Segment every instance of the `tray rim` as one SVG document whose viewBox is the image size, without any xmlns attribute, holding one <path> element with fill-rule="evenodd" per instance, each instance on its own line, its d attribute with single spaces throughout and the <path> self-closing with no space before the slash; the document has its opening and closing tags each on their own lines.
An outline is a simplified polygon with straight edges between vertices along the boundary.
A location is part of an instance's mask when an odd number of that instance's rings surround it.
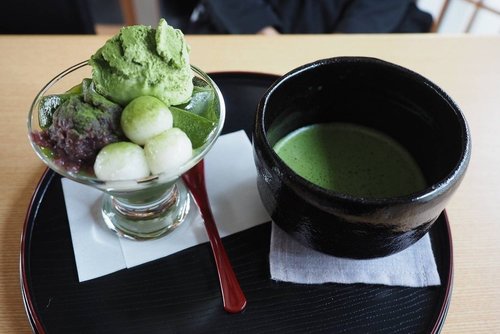
<svg viewBox="0 0 500 334">
<path fill-rule="evenodd" d="M 36 312 L 30 291 L 27 272 L 26 246 L 28 242 L 27 235 L 28 237 L 28 229 L 31 224 L 31 216 L 36 214 L 38 210 L 38 207 L 48 186 L 56 174 L 47 167 L 46 167 L 32 195 L 25 218 L 21 238 L 20 265 L 20 283 L 24 306 L 31 327 L 34 333 L 45 333 L 45 330 L 40 319 L 38 314 Z M 39 196 L 40 197 L 39 201 L 35 202 Z M 35 212 L 32 211 L 36 207 Z"/>
</svg>

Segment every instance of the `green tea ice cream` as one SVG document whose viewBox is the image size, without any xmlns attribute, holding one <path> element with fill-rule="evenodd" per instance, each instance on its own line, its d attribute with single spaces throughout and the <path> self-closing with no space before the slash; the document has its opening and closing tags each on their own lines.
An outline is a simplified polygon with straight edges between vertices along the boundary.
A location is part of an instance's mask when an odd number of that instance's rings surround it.
<svg viewBox="0 0 500 334">
<path fill-rule="evenodd" d="M 181 31 L 170 26 L 162 19 L 156 29 L 146 26 L 131 26 L 122 28 L 119 33 L 109 40 L 91 57 L 90 62 L 93 68 L 92 76 L 95 87 L 98 92 L 111 100 L 124 106 L 136 97 L 148 95 L 153 96 L 164 102 L 167 106 L 185 103 L 190 99 L 193 90 L 192 73 L 189 62 L 189 49 Z"/>
</svg>

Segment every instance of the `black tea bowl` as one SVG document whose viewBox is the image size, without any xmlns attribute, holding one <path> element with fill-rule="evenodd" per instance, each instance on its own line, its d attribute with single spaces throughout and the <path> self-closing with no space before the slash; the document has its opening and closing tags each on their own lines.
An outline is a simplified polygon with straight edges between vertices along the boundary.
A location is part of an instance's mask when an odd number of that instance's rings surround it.
<svg viewBox="0 0 500 334">
<path fill-rule="evenodd" d="M 258 106 L 253 133 L 254 158 L 257 169 L 257 185 L 262 202 L 276 224 L 301 243 L 318 251 L 336 256 L 361 259 L 386 256 L 403 250 L 413 244 L 426 234 L 443 210 L 463 178 L 471 156 L 471 142 L 470 133 L 464 116 L 452 99 L 436 85 L 420 75 L 402 67 L 378 59 L 365 57 L 339 57 L 315 61 L 293 70 L 276 81 L 263 96 Z M 372 198 L 349 195 L 320 187 L 298 175 L 280 159 L 272 148 L 277 141 L 297 129 L 314 123 L 345 122 L 373 128 L 389 136 L 403 146 L 417 162 L 427 182 L 427 188 L 407 195 L 383 198 Z"/>
</svg>

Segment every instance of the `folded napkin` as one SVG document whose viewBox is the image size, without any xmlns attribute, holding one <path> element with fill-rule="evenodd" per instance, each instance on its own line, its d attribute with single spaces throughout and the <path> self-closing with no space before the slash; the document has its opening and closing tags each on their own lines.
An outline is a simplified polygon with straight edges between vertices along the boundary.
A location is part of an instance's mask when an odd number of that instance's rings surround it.
<svg viewBox="0 0 500 334">
<path fill-rule="evenodd" d="M 105 226 L 100 211 L 102 192 L 90 187 L 62 178 L 63 189 L 78 274 L 80 282 L 96 278 L 122 269 L 136 266 L 177 252 L 195 245 L 209 241 L 195 203 L 184 223 L 163 238 L 147 241 L 136 241 L 120 238 Z M 221 238 L 271 220 L 260 201 L 256 186 L 256 170 L 253 160 L 251 144 L 244 132 L 241 131 L 219 137 L 217 142 L 205 158 L 206 187 Z"/>
<path fill-rule="evenodd" d="M 427 286 L 440 285 L 440 279 L 437 269 L 431 245 L 430 238 L 428 234 L 416 243 L 403 251 L 386 257 L 366 260 L 359 260 L 340 258 L 324 254 L 308 248 L 300 244 L 273 223 L 271 235 L 270 258 L 270 266 L 271 278 L 278 281 L 292 282 L 306 284 L 315 284 L 331 282 L 348 284 L 355 283 L 380 284 L 394 286 L 422 287 Z"/>
</svg>

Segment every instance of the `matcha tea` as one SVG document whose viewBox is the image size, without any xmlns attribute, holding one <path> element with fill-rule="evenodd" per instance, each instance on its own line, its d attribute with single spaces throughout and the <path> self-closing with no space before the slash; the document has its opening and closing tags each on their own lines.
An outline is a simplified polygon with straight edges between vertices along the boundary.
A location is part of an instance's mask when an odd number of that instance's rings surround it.
<svg viewBox="0 0 500 334">
<path fill-rule="evenodd" d="M 275 151 L 286 164 L 299 175 L 313 183 L 324 188 L 351 195 L 375 198 L 400 196 L 405 195 L 424 189 L 426 185 L 424 177 L 417 163 L 405 148 L 388 136 L 374 129 L 349 123 L 328 123 L 326 124 L 317 124 L 301 128 L 294 131 L 278 141 L 274 147 Z"/>
</svg>

